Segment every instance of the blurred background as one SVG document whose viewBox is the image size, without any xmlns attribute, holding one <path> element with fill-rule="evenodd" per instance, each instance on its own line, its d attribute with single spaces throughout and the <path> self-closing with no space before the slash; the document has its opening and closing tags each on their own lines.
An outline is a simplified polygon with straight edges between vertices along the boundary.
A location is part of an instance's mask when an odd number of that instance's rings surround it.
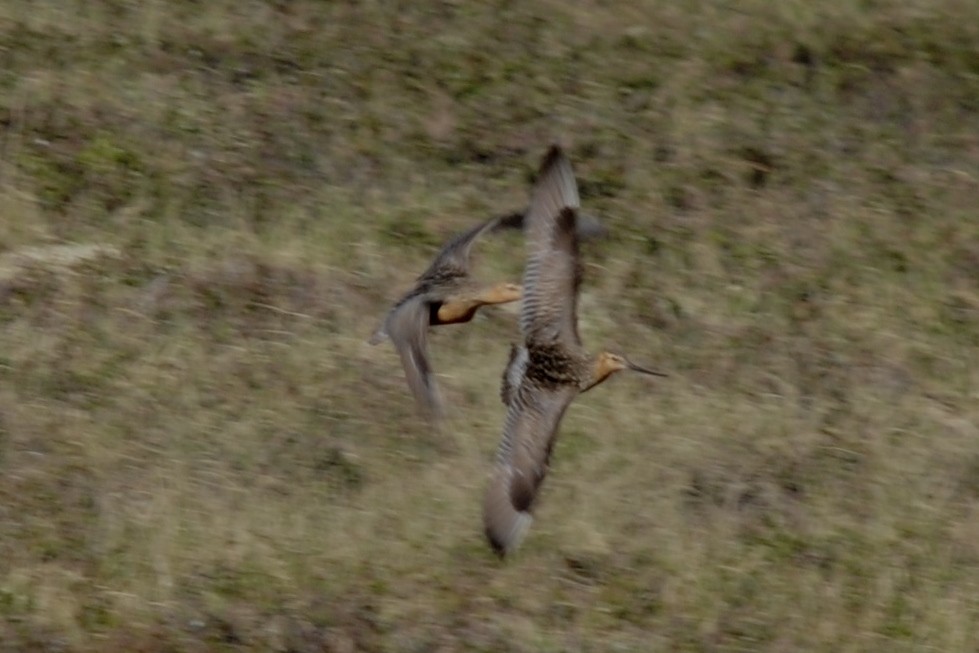
<svg viewBox="0 0 979 653">
<path fill-rule="evenodd" d="M 979 3 L 949 0 L 461 2 L 9 0 L 0 6 L 0 651 L 976 651 L 979 640 Z M 503 424 L 498 381 L 517 330 L 515 306 L 483 310 L 470 325 L 433 331 L 432 355 L 451 413 L 441 434 L 418 418 L 393 347 L 365 344 L 374 326 L 452 233 L 525 204 L 538 161 L 552 140 L 564 143 L 576 167 L 584 208 L 610 226 L 609 239 L 586 245 L 580 323 L 586 347 L 616 347 L 672 375 L 660 381 L 624 374 L 579 399 L 566 414 L 535 524 L 517 555 L 502 564 L 491 555 L 481 533 L 480 497 Z M 477 278 L 519 281 L 524 252 L 519 233 L 483 239 L 475 248 Z"/>
</svg>

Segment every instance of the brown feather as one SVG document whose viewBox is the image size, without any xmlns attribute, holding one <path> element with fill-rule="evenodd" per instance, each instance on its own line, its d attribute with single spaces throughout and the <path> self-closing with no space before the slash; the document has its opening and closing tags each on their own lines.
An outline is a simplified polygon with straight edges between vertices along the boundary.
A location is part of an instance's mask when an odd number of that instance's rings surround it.
<svg viewBox="0 0 979 653">
<path fill-rule="evenodd" d="M 444 411 L 442 400 L 433 371 L 429 362 L 427 348 L 427 331 L 430 319 L 428 306 L 420 296 L 402 304 L 392 314 L 387 322 L 387 331 L 401 359 L 407 382 L 421 410 L 429 417 L 438 418 L 443 415 Z"/>
<path fill-rule="evenodd" d="M 580 345 L 575 320 L 576 295 L 581 277 L 576 231 L 576 213 L 579 203 L 577 188 L 570 162 L 556 149 L 549 152 L 533 195 L 525 227 L 528 244 L 528 259 L 523 280 L 524 288 L 520 324 L 526 341 L 545 342 L 559 340 L 569 346 Z"/>
</svg>

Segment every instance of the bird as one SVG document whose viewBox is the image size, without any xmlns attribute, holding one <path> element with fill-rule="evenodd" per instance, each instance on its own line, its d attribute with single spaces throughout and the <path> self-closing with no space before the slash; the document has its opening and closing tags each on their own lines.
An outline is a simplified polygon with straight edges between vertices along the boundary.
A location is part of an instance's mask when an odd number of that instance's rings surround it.
<svg viewBox="0 0 979 653">
<path fill-rule="evenodd" d="M 473 243 L 486 232 L 510 226 L 517 221 L 508 216 L 486 220 L 472 228 L 456 235 L 443 246 L 427 269 L 417 278 L 413 287 L 393 305 L 368 341 L 373 346 L 389 338 L 400 356 L 408 385 L 424 415 L 433 419 L 444 417 L 444 404 L 436 382 L 427 349 L 427 334 L 429 326 L 465 323 L 471 320 L 478 309 L 484 306 L 509 303 L 520 299 L 522 292 L 518 284 L 503 282 L 488 285 L 475 282 L 470 275 L 470 256 Z"/>
<path fill-rule="evenodd" d="M 523 275 L 520 326 L 523 344 L 512 346 L 502 382 L 501 397 L 506 406 L 502 437 L 484 497 L 483 508 L 484 533 L 493 551 L 502 558 L 517 549 L 533 519 L 532 514 L 541 484 L 545 478 L 563 415 L 576 396 L 600 384 L 612 374 L 625 369 L 659 377 L 667 374 L 635 364 L 623 355 L 605 350 L 593 356 L 584 349 L 577 329 L 577 298 L 583 275 L 576 227 L 580 202 L 571 163 L 560 147 L 553 144 L 543 159 L 524 223 L 529 257 Z"/>
<path fill-rule="evenodd" d="M 522 229 L 526 213 L 524 209 L 499 215 L 454 236 L 441 248 L 428 268 L 416 279 L 413 287 L 395 303 L 368 340 L 369 344 L 376 345 L 387 339 L 391 340 L 401 359 L 408 385 L 423 415 L 436 421 L 444 417 L 445 408 L 427 352 L 427 327 L 470 322 L 480 307 L 507 303 L 519 300 L 522 293 L 520 284 L 502 282 L 489 285 L 475 282 L 470 275 L 472 246 L 483 234 L 509 229 Z M 596 217 L 586 216 L 577 227 L 583 239 L 603 237 L 608 231 Z"/>
</svg>

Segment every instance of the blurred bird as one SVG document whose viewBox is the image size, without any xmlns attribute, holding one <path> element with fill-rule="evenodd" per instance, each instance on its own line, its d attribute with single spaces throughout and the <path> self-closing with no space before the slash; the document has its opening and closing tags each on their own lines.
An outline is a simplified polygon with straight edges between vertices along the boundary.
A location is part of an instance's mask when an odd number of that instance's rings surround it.
<svg viewBox="0 0 979 653">
<path fill-rule="evenodd" d="M 431 326 L 469 322 L 480 307 L 513 302 L 521 298 L 521 287 L 517 284 L 503 282 L 489 285 L 477 282 L 470 276 L 472 244 L 484 234 L 501 230 L 523 228 L 525 212 L 514 212 L 485 221 L 451 238 L 441 249 L 427 270 L 416 279 L 414 287 L 394 304 L 368 342 L 373 346 L 390 337 L 400 356 L 408 384 L 426 418 L 437 420 L 444 416 L 444 406 L 427 353 L 427 330 Z M 601 237 L 607 232 L 605 228 L 596 218 L 586 217 L 578 228 L 584 238 Z"/>
<path fill-rule="evenodd" d="M 564 412 L 577 395 L 596 386 L 617 371 L 627 369 L 648 375 L 667 376 L 636 364 L 621 355 L 605 351 L 593 357 L 584 350 L 577 329 L 577 297 L 583 273 L 579 258 L 577 229 L 579 196 L 571 164 L 559 147 L 553 145 L 544 158 L 525 220 L 525 230 L 529 255 L 524 274 L 520 323 L 524 344 L 512 347 L 500 391 L 507 410 L 495 467 L 484 498 L 483 514 L 485 534 L 494 551 L 502 557 L 516 548 L 532 522 L 532 510 L 541 485 L 547 473 L 549 460 Z"/>
</svg>

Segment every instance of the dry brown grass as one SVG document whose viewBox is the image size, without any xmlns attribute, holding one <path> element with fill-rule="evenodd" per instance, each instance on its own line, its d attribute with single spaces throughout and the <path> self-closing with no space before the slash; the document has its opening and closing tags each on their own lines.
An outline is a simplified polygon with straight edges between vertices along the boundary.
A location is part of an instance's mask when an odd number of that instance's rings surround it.
<svg viewBox="0 0 979 653">
<path fill-rule="evenodd" d="M 854 2 L 535 3 L 97 2 L 30 3 L 17 0 L 0 6 L 0 256 L 9 263 L 0 282 L 0 651 L 975 651 L 979 643 L 979 225 L 976 214 L 979 151 L 979 10 L 969 0 Z M 393 351 L 364 342 L 379 316 L 447 235 L 487 215 L 522 205 L 536 160 L 553 138 L 570 144 L 587 209 L 607 217 L 613 236 L 588 248 L 581 331 L 590 347 L 616 346 L 673 374 L 663 383 L 624 376 L 581 398 L 567 414 L 537 521 L 520 554 L 501 566 L 481 540 L 478 500 L 501 426 L 498 379 L 515 326 L 513 310 L 488 311 L 468 327 L 439 329 L 432 348 L 453 413 L 447 434 L 433 434 L 416 418 Z M 519 278 L 521 242 L 508 235 L 480 246 L 480 273 L 489 278 Z M 118 254 L 61 265 L 29 254 L 72 243 L 103 245 Z"/>
</svg>

